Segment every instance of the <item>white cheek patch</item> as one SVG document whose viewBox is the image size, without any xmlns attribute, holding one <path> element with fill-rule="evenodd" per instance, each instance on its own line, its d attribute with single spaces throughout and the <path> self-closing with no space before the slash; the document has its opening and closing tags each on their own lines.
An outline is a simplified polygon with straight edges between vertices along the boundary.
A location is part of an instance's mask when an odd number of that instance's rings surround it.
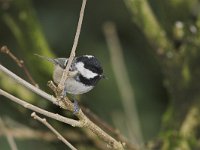
<svg viewBox="0 0 200 150">
<path fill-rule="evenodd" d="M 84 64 L 81 62 L 80 62 L 76 64 L 77 69 L 81 74 L 83 76 L 88 79 L 93 78 L 98 75 L 98 74 L 91 71 L 85 68 L 84 69 Z"/>
</svg>

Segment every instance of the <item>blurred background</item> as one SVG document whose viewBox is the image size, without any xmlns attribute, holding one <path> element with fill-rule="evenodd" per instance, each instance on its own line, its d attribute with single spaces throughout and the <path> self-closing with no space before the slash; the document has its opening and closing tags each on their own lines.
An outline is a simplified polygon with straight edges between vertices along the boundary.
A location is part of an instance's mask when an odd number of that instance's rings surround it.
<svg viewBox="0 0 200 150">
<path fill-rule="evenodd" d="M 81 96 L 80 104 L 88 108 L 103 120 L 121 132 L 127 138 L 139 136 L 143 143 L 152 140 L 160 135 L 161 124 L 163 115 L 169 104 L 169 95 L 164 82 L 163 69 L 160 60 L 154 53 L 155 49 L 141 28 L 134 21 L 129 5 L 128 0 L 103 0 L 99 1 L 95 0 L 88 0 L 85 12 L 80 38 L 77 49 L 76 55 L 90 54 L 96 56 L 101 63 L 104 69 L 104 73 L 108 78 L 108 80 L 101 80 L 97 86 L 92 91 Z M 7 45 L 11 52 L 24 61 L 33 78 L 40 87 L 49 93 L 54 94 L 46 85 L 51 78 L 53 66 L 49 63 L 35 57 L 35 53 L 51 57 L 68 57 L 72 46 L 74 37 L 76 30 L 82 0 L 64 0 L 54 1 L 42 0 L 38 1 L 34 0 L 0 0 L 0 46 Z M 51 132 L 45 127 L 30 117 L 31 111 L 27 110 L 0 95 L 0 116 L 8 130 L 12 133 L 19 129 L 26 131 L 33 136 L 24 135 L 21 138 L 16 132 L 15 139 L 19 150 L 27 149 L 31 150 L 36 148 L 46 150 L 66 149 L 65 145 L 52 136 L 48 139 L 43 138 L 39 135 L 43 133 L 48 136 Z M 133 106 L 129 106 L 138 114 L 133 114 L 132 120 L 138 124 L 141 132 L 138 134 L 129 132 L 127 119 L 125 116 L 126 108 L 123 107 L 123 103 L 113 66 L 109 49 L 103 29 L 103 26 L 109 21 L 115 24 L 117 34 L 122 48 L 122 52 L 133 96 Z M 194 0 L 190 3 L 186 1 L 180 2 L 180 0 L 166 0 L 162 1 L 156 0 L 150 0 L 148 3 L 160 25 L 166 31 L 166 35 L 173 40 L 173 27 L 177 21 L 187 21 L 188 24 L 193 21 L 197 6 Z M 27 90 L 0 72 L 0 88 L 5 90 L 31 103 L 47 110 L 65 115 L 70 115 L 64 111 Z M 94 140 L 90 139 L 90 134 L 83 130 L 71 127 L 47 118 L 52 125 L 59 131 L 65 135 L 67 139 L 80 149 L 96 149 Z M 28 80 L 21 69 L 19 69 L 14 61 L 4 53 L 0 53 L 0 63 L 24 79 Z M 9 146 L 3 133 L 3 129 L 0 128 L 0 149 L 5 150 L 10 150 Z M 138 119 L 133 116 L 138 115 Z M 84 135 L 88 136 L 84 140 Z M 133 144 L 138 142 L 133 140 Z M 179 40 L 176 44 L 179 46 Z M 150 32 L 153 29 L 149 28 Z"/>
</svg>

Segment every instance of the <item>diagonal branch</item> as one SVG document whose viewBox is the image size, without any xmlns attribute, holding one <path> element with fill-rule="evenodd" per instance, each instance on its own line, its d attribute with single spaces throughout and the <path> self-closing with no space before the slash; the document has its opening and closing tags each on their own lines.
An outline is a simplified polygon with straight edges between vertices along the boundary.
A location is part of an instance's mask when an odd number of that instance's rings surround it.
<svg viewBox="0 0 200 150">
<path fill-rule="evenodd" d="M 70 54 L 70 57 L 69 57 L 67 65 L 64 71 L 60 82 L 58 86 L 59 91 L 63 91 L 64 87 L 64 84 L 66 80 L 68 75 L 69 69 L 75 56 L 75 52 L 77 47 L 80 34 L 81 30 L 82 23 L 84 14 L 84 12 L 87 0 L 83 0 L 82 3 L 81 12 L 80 10 L 80 15 L 77 28 L 76 34 L 74 40 L 73 46 Z"/>
<path fill-rule="evenodd" d="M 94 123 L 83 113 L 81 109 L 80 109 L 78 113 L 74 114 L 78 117 L 80 124 L 80 126 L 78 123 L 76 124 L 75 125 L 86 128 L 90 130 L 94 133 L 104 141 L 109 144 L 111 148 L 116 149 L 123 150 L 123 146 L 122 146 L 121 142 L 120 142 L 116 140 L 104 131 Z M 35 87 L 29 83 L 19 77 L 10 71 L 0 64 L 0 71 L 4 72 L 5 73 L 9 76 L 11 77 L 19 83 L 23 85 L 35 93 L 50 101 L 64 109 L 66 109 L 72 112 L 73 112 L 74 108 L 74 107 L 70 100 L 66 97 L 65 97 L 63 101 L 59 101 L 54 97 L 39 89 Z M 6 93 L 3 91 L 0 92 L 3 93 L 9 98 L 13 98 L 16 100 L 17 98 L 13 96 L 8 93 Z M 22 101 L 21 100 L 19 104 L 20 104 L 27 107 L 31 106 L 29 104 L 27 105 Z M 60 121 L 57 117 L 56 120 Z M 35 111 L 34 109 L 33 111 Z"/>
<path fill-rule="evenodd" d="M 70 150 L 77 150 L 74 146 L 65 139 L 60 133 L 47 122 L 45 118 L 42 119 L 42 118 L 38 116 L 34 111 L 31 115 L 31 117 L 32 117 L 37 120 L 43 124 L 53 132 L 58 138 L 60 140 L 70 148 L 72 149 Z"/>
<path fill-rule="evenodd" d="M 17 104 L 21 105 L 26 108 L 39 113 L 48 117 L 56 120 L 70 125 L 74 127 L 76 126 L 78 127 L 82 127 L 82 124 L 80 122 L 73 119 L 67 118 L 58 114 L 57 114 L 50 112 L 47 111 L 31 104 L 20 99 L 6 92 L 1 89 L 0 90 L 0 95 L 2 95 L 15 102 L 15 103 L 19 103 Z"/>
<path fill-rule="evenodd" d="M 172 53 L 175 51 L 173 51 L 173 47 L 171 43 L 167 37 L 165 30 L 162 27 L 158 21 L 151 8 L 149 4 L 148 0 L 124 0 L 125 3 L 130 11 L 134 22 L 142 31 L 145 35 L 149 41 L 153 46 L 155 49 L 155 53 L 159 56 L 166 56 L 168 52 Z"/>
<path fill-rule="evenodd" d="M 32 84 L 36 86 L 37 88 L 38 86 L 39 85 L 35 82 L 27 68 L 26 65 L 25 65 L 23 60 L 21 60 L 14 55 L 7 46 L 2 46 L 0 50 L 0 52 L 7 54 L 12 60 L 13 58 L 13 62 L 14 60 L 18 66 L 23 69 L 24 72 Z"/>
<path fill-rule="evenodd" d="M 44 98 L 54 103 L 55 105 L 59 105 L 57 101 L 57 99 L 43 91 L 36 87 L 32 85 L 26 81 L 19 77 L 15 74 L 0 64 L 0 70 L 5 73 L 12 78 L 17 82 L 24 86 L 28 89 Z"/>
</svg>

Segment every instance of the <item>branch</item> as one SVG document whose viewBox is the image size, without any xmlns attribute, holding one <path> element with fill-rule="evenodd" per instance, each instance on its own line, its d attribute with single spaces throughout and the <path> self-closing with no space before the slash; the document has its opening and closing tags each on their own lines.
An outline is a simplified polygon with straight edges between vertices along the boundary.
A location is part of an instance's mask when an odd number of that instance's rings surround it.
<svg viewBox="0 0 200 150">
<path fill-rule="evenodd" d="M 34 111 L 31 115 L 31 117 L 32 117 L 37 120 L 43 124 L 48 128 L 56 135 L 59 140 L 60 140 L 69 147 L 73 150 L 77 150 L 74 146 L 69 143 L 60 133 L 47 122 L 45 118 L 42 119 L 42 118 L 38 116 Z"/>
<path fill-rule="evenodd" d="M 77 47 L 80 34 L 82 24 L 84 13 L 85 8 L 87 0 L 83 0 L 82 3 L 81 12 L 80 10 L 80 15 L 77 28 L 76 34 L 74 40 L 73 46 L 70 54 L 70 57 L 69 57 L 67 65 L 64 71 L 63 70 L 63 74 L 60 82 L 58 86 L 59 91 L 63 91 L 64 87 L 64 84 L 68 76 L 69 69 L 75 56 L 75 52 Z"/>
<path fill-rule="evenodd" d="M 43 140 L 47 142 L 57 142 L 58 140 L 58 139 L 52 132 L 48 131 L 38 130 L 30 128 L 25 125 L 14 121 L 15 120 L 10 120 L 10 117 L 9 120 L 6 118 L 3 120 L 5 121 L 4 124 L 9 127 L 8 133 L 16 139 L 21 140 L 25 139 L 28 140 Z M 91 140 L 83 134 L 78 132 L 74 132 L 73 130 L 69 129 L 66 129 L 62 130 L 62 135 L 68 139 L 69 139 L 75 143 L 81 144 L 82 142 L 87 143 L 91 143 Z M 4 135 L 4 131 L 0 130 L 0 138 Z M 101 143 L 104 145 L 105 145 L 103 142 Z"/>
<path fill-rule="evenodd" d="M 114 128 L 106 122 L 100 118 L 89 109 L 82 106 L 81 107 L 81 108 L 86 115 L 90 119 L 96 124 L 97 124 L 106 131 L 112 134 L 115 138 L 123 143 L 125 143 L 125 147 L 126 147 L 130 150 L 135 150 L 138 146 L 130 142 L 130 140 L 125 137 L 121 134 L 119 130 Z"/>
<path fill-rule="evenodd" d="M 30 81 L 34 86 L 38 87 L 38 85 L 34 80 L 31 75 L 24 63 L 24 61 L 17 58 L 10 50 L 7 46 L 2 46 L 0 50 L 0 52 L 4 53 L 11 57 L 11 59 L 12 59 L 16 62 L 19 67 L 23 69 L 24 72 Z"/>
<path fill-rule="evenodd" d="M 34 8 L 33 9 L 32 1 L 30 0 L 22 0 L 12 1 L 8 0 L 10 1 L 10 7 L 5 11 L 1 11 L 1 17 L 6 26 L 9 28 L 16 41 L 20 48 L 19 47 L 20 50 L 26 58 L 26 60 L 30 60 L 31 64 L 29 62 L 25 63 L 30 66 L 37 66 L 37 70 L 36 68 L 32 68 L 32 70 L 36 70 L 47 74 L 48 73 L 52 73 L 51 69 L 52 65 L 46 61 L 42 61 L 39 66 L 37 61 L 33 60 L 33 56 L 29 54 L 32 54 L 37 53 L 43 55 L 51 57 L 55 56 L 54 55 L 50 49 L 48 44 L 45 38 L 40 24 L 35 12 L 36 12 Z M 27 14 L 24 16 L 16 17 L 16 15 L 20 15 L 21 14 Z M 34 76 L 39 76 L 37 77 L 41 76 L 41 74 L 38 75 L 38 74 Z M 16 11 L 12 11 L 13 8 Z"/>
<path fill-rule="evenodd" d="M 74 120 L 69 118 L 67 118 L 58 114 L 55 114 L 47 111 L 31 104 L 20 99 L 6 92 L 1 89 L 0 90 L 0 95 L 2 95 L 15 102 L 15 103 L 19 103 L 17 104 L 21 105 L 26 108 L 39 113 L 48 117 L 56 120 L 70 125 L 74 127 L 76 126 L 80 127 L 82 126 L 79 121 Z"/>
<path fill-rule="evenodd" d="M 62 101 L 58 101 L 58 99 L 33 86 L 17 76 L 13 73 L 1 65 L 0 66 L 0 70 L 2 71 L 13 78 L 14 79 L 19 83 L 23 85 L 27 88 L 41 96 L 46 99 L 50 101 L 64 109 L 66 109 L 72 111 L 74 110 L 74 107 L 67 97 L 65 99 L 64 97 L 64 102 Z M 114 149 L 123 149 L 122 143 L 117 141 L 105 132 L 95 124 L 86 117 L 82 111 L 83 110 L 79 110 L 79 111 L 76 115 L 79 119 L 79 123 L 84 127 L 92 131 L 93 132 L 103 140 L 107 143 L 108 143 L 111 148 Z M 67 79 L 68 72 L 72 62 L 75 56 L 75 52 L 77 47 L 78 41 L 80 35 L 81 27 L 83 19 L 86 2 L 86 0 L 83 0 L 82 6 L 81 8 L 79 20 L 75 37 L 73 45 L 70 56 L 68 62 L 67 67 L 66 67 L 62 77 L 61 81 L 58 86 L 58 91 L 63 91 L 64 87 L 65 80 Z M 4 93 L 6 95 L 16 100 L 17 98 L 7 93 L 6 94 Z M 26 22 L 26 18 L 22 21 Z M 27 26 L 32 26 L 29 24 L 27 24 Z M 31 105 L 25 105 L 26 107 Z M 30 37 L 34 37 L 36 36 L 32 36 Z M 18 4 L 17 2 L 16 6 Z"/>
<path fill-rule="evenodd" d="M 0 125 L 1 129 L 4 133 L 6 137 L 8 142 L 11 149 L 12 150 L 18 150 L 16 143 L 13 137 L 8 131 L 5 125 L 3 120 L 0 118 Z"/>
<path fill-rule="evenodd" d="M 16 75 L 6 68 L 0 64 L 0 70 L 15 80 L 15 81 L 24 86 L 28 89 L 44 98 L 50 101 L 56 105 L 59 105 L 58 101 L 57 100 L 57 99 L 43 91 L 36 87 L 32 85 L 26 81 Z"/>
<path fill-rule="evenodd" d="M 148 2 L 148 0 L 124 0 L 125 3 L 130 11 L 132 15 L 132 18 L 134 22 L 141 30 L 146 36 L 147 38 L 150 42 L 155 48 L 156 54 L 160 56 L 166 56 L 168 52 L 172 53 L 174 52 L 172 46 L 172 45 L 167 37 L 165 30 L 163 29 L 158 21 L 151 8 Z"/>
<path fill-rule="evenodd" d="M 43 140 L 47 142 L 57 142 L 59 139 L 50 131 L 46 131 L 34 129 L 32 129 L 26 126 L 25 125 L 15 121 L 15 120 L 10 119 L 12 118 L 5 117 L 4 122 L 4 124 L 10 129 L 6 131 L 14 138 L 18 140 L 25 140 L 23 139 L 30 140 L 35 140 L 33 139 L 39 140 Z M 107 149 L 107 145 L 101 140 L 99 140 L 97 136 L 89 130 L 81 130 L 85 133 L 84 134 L 81 132 L 76 132 L 70 129 L 64 129 L 63 131 L 62 129 L 62 134 L 66 139 L 70 139 L 70 142 L 75 143 L 77 144 L 75 145 L 87 145 L 87 144 L 92 142 L 96 148 L 100 150 L 104 150 Z M 3 132 L 0 128 L 0 139 L 3 135 L 4 137 L 4 130 Z M 92 136 L 94 138 L 91 138 L 91 134 Z"/>
<path fill-rule="evenodd" d="M 110 145 L 111 148 L 116 149 L 122 150 L 123 148 L 121 142 L 117 141 L 112 137 L 105 132 L 85 116 L 85 115 L 80 108 L 78 113 L 74 114 L 78 117 L 79 121 L 79 123 L 74 120 L 71 120 L 74 124 L 75 125 L 79 127 L 84 127 L 89 129 L 90 130 L 103 140 Z M 50 101 L 64 109 L 66 109 L 72 112 L 73 112 L 74 108 L 74 106 L 72 102 L 66 97 L 65 97 L 63 101 L 59 101 L 54 97 L 35 87 L 29 83 L 19 77 L 10 71 L 0 64 L 0 70 L 7 74 L 7 75 L 11 77 L 19 83 L 23 85 L 35 93 Z M 28 104 L 27 103 L 1 90 L 1 93 L 4 93 L 8 98 L 12 98 L 13 100 L 14 101 L 23 106 L 29 107 L 33 108 L 31 104 L 26 105 Z M 60 116 L 62 117 L 56 118 L 56 120 L 64 122 L 63 121 L 62 119 L 66 119 L 68 120 L 70 118 L 61 118 L 64 116 Z M 42 110 L 38 112 L 38 109 L 33 110 L 33 109 L 30 109 L 34 111 L 35 111 L 39 113 L 42 111 L 46 111 L 44 110 Z M 55 117 L 58 115 L 53 113 L 49 116 L 52 117 L 52 115 L 57 115 L 53 117 Z M 47 113 L 51 113 L 49 112 L 45 112 L 45 114 Z M 70 122 L 66 121 L 67 124 Z"/>
</svg>

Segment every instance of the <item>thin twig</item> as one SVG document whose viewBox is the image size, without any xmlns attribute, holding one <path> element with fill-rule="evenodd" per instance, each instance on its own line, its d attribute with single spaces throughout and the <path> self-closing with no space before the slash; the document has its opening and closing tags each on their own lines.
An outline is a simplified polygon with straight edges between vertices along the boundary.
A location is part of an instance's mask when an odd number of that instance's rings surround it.
<svg viewBox="0 0 200 150">
<path fill-rule="evenodd" d="M 57 101 L 60 100 L 35 87 L 29 83 L 22 79 L 0 64 L 0 71 L 4 72 L 5 73 L 19 83 L 23 85 L 35 93 L 41 96 L 47 100 L 48 100 L 64 109 L 70 110 L 72 113 L 74 110 L 74 106 L 66 96 L 64 99 L 64 101 Z M 80 125 L 79 123 L 79 126 L 87 128 L 93 132 L 99 137 L 107 143 L 108 143 L 111 148 L 116 149 L 122 150 L 123 148 L 122 144 L 118 141 L 113 138 L 108 134 L 105 132 L 88 118 L 85 115 L 82 111 L 81 108 L 78 113 L 74 114 L 79 118 Z M 9 94 L 4 92 L 5 95 L 9 97 L 7 98 L 13 98 L 13 96 Z M 18 103 L 24 106 L 23 100 L 22 102 Z M 31 105 L 26 105 L 25 103 L 25 106 L 29 106 Z M 18 98 L 14 97 L 15 100 Z M 58 118 L 54 118 L 57 120 L 58 120 Z M 14 102 L 18 102 L 20 101 L 16 101 Z M 78 127 L 78 122 L 77 125 Z M 35 111 L 34 109 L 33 111 Z"/>
<path fill-rule="evenodd" d="M 114 139 L 105 132 L 95 124 L 96 123 L 99 125 L 98 123 L 100 122 L 97 122 L 93 123 L 90 119 L 85 116 L 85 115 L 82 111 L 82 109 L 80 109 L 78 113 L 76 115 L 80 120 L 80 121 L 84 122 L 85 126 L 86 127 L 93 131 L 94 133 L 106 141 L 105 138 L 106 136 L 106 139 L 110 141 L 111 143 L 116 142 L 115 139 Z M 65 105 L 68 109 L 68 110 L 73 111 L 74 111 L 74 109 L 70 100 L 66 97 L 65 97 L 63 101 Z M 52 81 L 50 81 L 49 80 L 48 85 L 56 94 L 57 90 L 56 87 Z M 101 126 L 104 123 L 100 123 Z M 111 144 L 114 148 L 115 146 Z M 119 147 L 120 149 L 120 145 L 118 145 Z M 92 115 L 93 117 L 95 116 L 93 115 Z M 127 145 L 129 144 L 127 143 L 126 143 Z M 132 149 L 135 150 L 135 148 Z M 124 139 L 123 142 L 125 141 Z M 98 121 L 100 121 L 99 119 Z M 105 124 L 104 126 L 106 126 Z M 96 118 L 97 120 L 97 117 Z"/>
<path fill-rule="evenodd" d="M 82 6 L 81 7 L 79 19 L 76 32 L 73 45 L 67 65 L 64 71 L 63 70 L 63 74 L 60 82 L 58 86 L 59 91 L 63 91 L 64 87 L 64 84 L 68 76 L 69 69 L 75 56 L 75 52 L 77 47 L 80 34 L 81 30 L 82 23 L 84 15 L 84 12 L 87 0 L 83 0 L 82 2 Z"/>
<path fill-rule="evenodd" d="M 10 58 L 14 60 L 19 67 L 23 69 L 24 72 L 30 81 L 34 86 L 38 87 L 38 84 L 35 82 L 30 73 L 25 65 L 23 60 L 21 60 L 14 55 L 7 46 L 2 46 L 0 50 L 0 52 L 7 54 L 9 57 L 10 55 Z"/>
<path fill-rule="evenodd" d="M 100 126 L 107 131 L 111 132 L 112 133 L 117 135 L 118 134 L 118 130 L 115 129 L 103 120 L 100 118 L 90 110 L 90 109 L 83 106 L 80 106 L 82 110 L 86 115 L 88 117 L 94 122 Z"/>
<path fill-rule="evenodd" d="M 50 95 L 38 88 L 32 85 L 15 74 L 0 64 L 0 70 L 2 71 L 12 78 L 17 82 L 24 86 L 28 89 L 44 98 L 50 101 L 56 105 L 60 105 L 59 104 L 56 98 L 51 95 Z"/>
<path fill-rule="evenodd" d="M 125 143 L 126 147 L 127 147 L 131 150 L 135 150 L 135 146 L 127 140 L 124 136 L 120 134 L 120 132 L 112 127 L 92 112 L 91 111 L 91 110 L 82 106 L 81 107 L 81 111 L 82 109 L 84 114 L 85 113 L 88 118 L 89 116 L 89 119 L 96 124 L 102 128 L 106 131 L 111 133 L 115 135 L 116 138 L 117 136 L 117 139 L 123 143 Z M 50 81 L 49 80 L 48 85 L 56 94 L 57 90 L 56 87 L 52 81 Z M 70 106 L 67 105 L 71 105 L 69 100 L 65 98 L 64 103 L 68 109 Z M 78 118 L 80 118 L 79 116 Z"/>
<path fill-rule="evenodd" d="M 123 106 L 127 121 L 129 125 L 130 132 L 130 137 L 132 137 L 132 141 L 138 141 L 135 143 L 143 143 L 143 138 L 140 126 L 140 123 L 134 97 L 134 92 L 132 87 L 130 83 L 131 83 L 128 75 L 122 50 L 117 33 L 115 26 L 113 23 L 106 23 L 104 26 L 104 32 L 109 48 L 113 71 L 114 71 L 116 79 L 119 89 Z"/>
<path fill-rule="evenodd" d="M 87 116 L 94 122 L 107 131 L 114 135 L 115 138 L 123 143 L 125 143 L 125 147 L 126 147 L 130 150 L 135 150 L 137 146 L 132 143 L 125 137 L 120 133 L 120 131 L 114 128 L 106 122 L 100 118 L 89 109 L 82 106 L 81 107 L 81 108 L 86 115 Z"/>
<path fill-rule="evenodd" d="M 65 139 L 60 133 L 47 122 L 45 118 L 42 119 L 42 118 L 38 116 L 34 111 L 31 115 L 31 117 L 32 117 L 37 120 L 43 124 L 48 128 L 56 135 L 59 140 L 60 140 L 70 148 L 73 150 L 77 150 L 74 146 Z"/>
<path fill-rule="evenodd" d="M 18 150 L 17 145 L 13 137 L 8 131 L 5 125 L 3 120 L 0 118 L 0 123 L 1 131 L 2 129 L 6 137 L 8 142 L 11 149 L 12 150 Z"/>
<path fill-rule="evenodd" d="M 2 95 L 15 102 L 21 105 L 26 108 L 41 114 L 46 116 L 48 117 L 56 120 L 70 125 L 74 127 L 82 127 L 81 123 L 80 122 L 73 119 L 67 118 L 58 114 L 57 114 L 50 112 L 47 111 L 31 104 L 20 99 L 6 92 L 1 89 L 0 90 L 0 95 Z"/>
<path fill-rule="evenodd" d="M 19 140 L 25 140 L 23 139 L 30 140 L 42 140 L 48 142 L 57 142 L 59 139 L 50 131 L 46 131 L 34 129 L 28 127 L 23 124 L 20 123 L 15 121 L 10 118 L 6 117 L 4 120 L 6 126 L 10 129 L 6 131 L 13 137 Z M 63 137 L 67 138 L 65 139 L 70 139 L 70 142 L 75 143 L 78 145 L 83 145 L 83 143 L 89 143 L 93 142 L 94 146 L 96 146 L 99 150 L 103 150 L 107 149 L 107 147 L 105 143 L 103 141 L 99 140 L 97 136 L 89 130 L 83 130 L 84 134 L 80 132 L 76 132 L 72 130 L 68 129 L 63 129 L 62 132 Z M 0 139 L 3 135 L 4 137 L 4 132 L 0 129 Z M 94 138 L 91 138 L 91 133 Z"/>
<path fill-rule="evenodd" d="M 48 131 L 39 130 L 33 129 L 28 127 L 23 124 L 18 124 L 17 122 L 17 126 L 12 124 L 11 122 L 5 122 L 6 126 L 7 124 L 9 128 L 8 133 L 15 138 L 19 140 L 24 140 L 22 139 L 31 140 L 43 140 L 49 142 L 54 142 L 58 141 L 58 139 L 52 132 Z M 84 135 L 83 134 L 78 132 L 74 132 L 74 131 L 69 129 L 65 129 L 62 131 L 62 135 L 65 137 L 66 137 L 75 143 L 77 143 L 79 144 L 83 142 L 88 143 L 92 141 L 89 139 Z M 0 139 L 4 134 L 4 133 L 1 129 L 0 132 Z"/>
</svg>

